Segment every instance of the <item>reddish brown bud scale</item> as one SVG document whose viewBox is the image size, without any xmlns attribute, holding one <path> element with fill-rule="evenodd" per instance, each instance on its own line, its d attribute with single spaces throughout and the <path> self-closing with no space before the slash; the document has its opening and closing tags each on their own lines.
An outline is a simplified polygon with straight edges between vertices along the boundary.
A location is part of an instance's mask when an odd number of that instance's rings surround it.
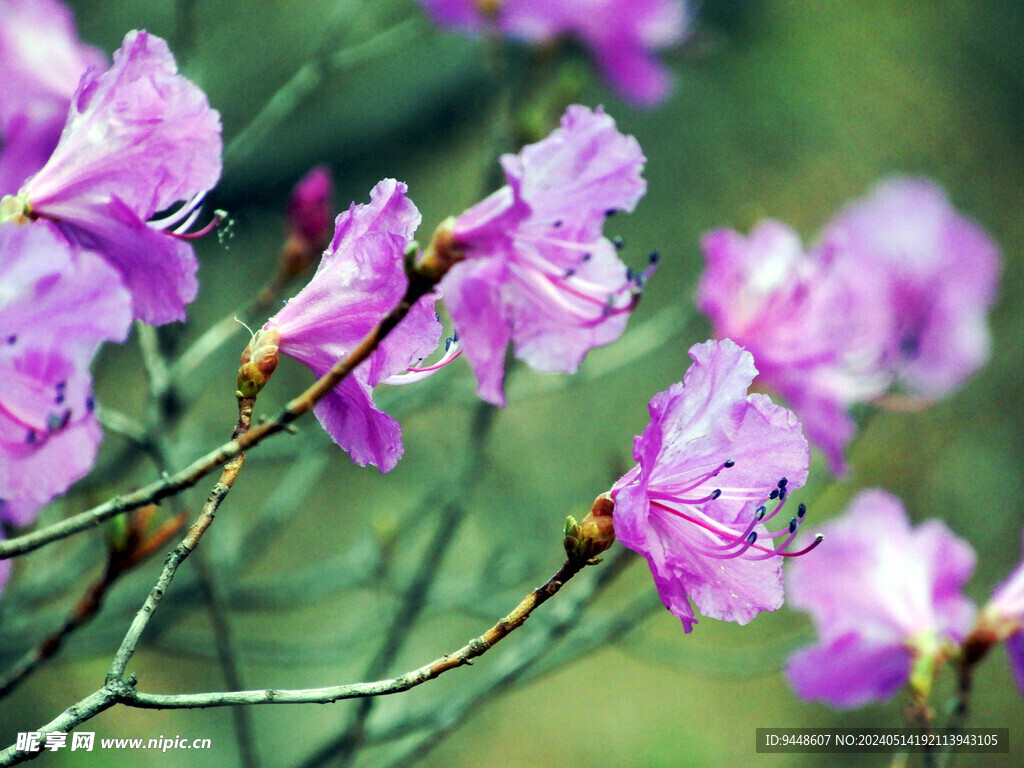
<svg viewBox="0 0 1024 768">
<path fill-rule="evenodd" d="M 237 377 L 237 398 L 253 398 L 261 391 L 276 368 L 279 360 L 278 346 L 280 341 L 280 333 L 275 327 L 256 332 L 242 354 Z"/>
</svg>

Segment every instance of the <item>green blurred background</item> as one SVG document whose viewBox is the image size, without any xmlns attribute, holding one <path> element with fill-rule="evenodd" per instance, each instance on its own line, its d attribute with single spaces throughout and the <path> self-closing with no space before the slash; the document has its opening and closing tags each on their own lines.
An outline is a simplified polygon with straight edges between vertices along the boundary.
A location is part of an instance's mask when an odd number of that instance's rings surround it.
<svg viewBox="0 0 1024 768">
<path fill-rule="evenodd" d="M 485 447 L 471 445 L 472 385 L 467 368 L 455 365 L 417 393 L 393 390 L 379 397 L 404 423 L 406 457 L 389 476 L 352 466 L 311 421 L 257 449 L 203 545 L 222 587 L 248 687 L 316 686 L 360 680 L 395 616 L 397 605 L 438 524 L 437 488 L 457 491 L 469 514 L 453 532 L 422 615 L 387 673 L 418 667 L 484 630 L 560 564 L 560 527 L 566 513 L 580 514 L 629 464 L 632 437 L 645 426 L 647 399 L 683 375 L 689 346 L 707 338 L 710 328 L 692 309 L 702 233 L 719 225 L 746 228 L 765 215 L 792 223 L 809 242 L 836 209 L 889 173 L 922 174 L 939 181 L 957 208 L 982 224 L 1001 246 L 1004 261 L 999 298 L 991 318 L 994 356 L 960 391 L 922 413 L 870 413 L 851 451 L 852 474 L 836 483 L 815 455 L 809 486 L 796 497 L 811 506 L 810 526 L 839 512 L 860 488 L 880 486 L 901 495 L 915 521 L 938 516 L 974 545 L 980 557 L 968 593 L 980 603 L 1019 560 L 1024 496 L 1022 247 L 1024 234 L 1024 4 L 1003 0 L 705 1 L 691 43 L 664 56 L 678 83 L 668 103 L 644 112 L 620 101 L 596 79 L 581 83 L 577 101 L 606 108 L 646 151 L 649 190 L 635 214 L 610 219 L 608 234 L 625 236 L 625 260 L 640 267 L 650 249 L 663 258 L 623 342 L 592 353 L 578 378 L 553 378 L 517 369 Z M 324 161 L 336 172 L 338 208 L 363 200 L 380 177 L 403 178 L 424 216 L 423 239 L 440 220 L 473 204 L 493 180 L 492 163 L 503 138 L 500 90 L 484 66 L 494 52 L 467 38 L 437 32 L 413 2 L 81 0 L 72 2 L 83 38 L 111 52 L 128 29 L 145 28 L 170 40 L 184 72 L 200 84 L 222 115 L 228 150 L 224 179 L 212 202 L 233 214 L 232 237 L 200 245 L 202 293 L 172 344 L 179 349 L 251 296 L 271 276 L 284 227 L 282 210 L 289 188 L 310 166 Z M 905 700 L 843 713 L 795 700 L 780 672 L 788 652 L 811 639 L 809 622 L 785 609 L 742 627 L 702 620 L 690 637 L 657 604 L 645 566 L 634 562 L 536 671 L 511 690 L 482 697 L 446 723 L 445 709 L 529 646 L 577 583 L 475 665 L 375 706 L 370 734 L 412 714 L 454 731 L 431 751 L 410 727 L 404 741 L 364 750 L 358 765 L 409 764 L 422 753 L 422 765 L 587 766 L 886 765 L 886 756 L 755 755 L 756 727 L 899 725 Z M 4 744 L 98 687 L 117 643 L 160 568 L 155 560 L 115 589 L 105 610 L 58 658 L 0 706 Z M 144 691 L 181 692 L 223 688 L 207 611 L 188 562 L 132 666 Z M 22 562 L 0 608 L 8 661 L 56 626 L 79 592 L 102 540 L 97 537 L 34 554 Z M 50 765 L 232 765 L 238 762 L 230 711 L 153 712 L 116 708 L 82 728 L 108 736 L 213 738 L 211 751 L 60 753 L 42 758 Z M 249 711 L 264 766 L 294 766 L 344 728 L 357 703 L 260 708 Z M 177 467 L 226 438 L 233 422 L 233 372 L 245 338 L 242 332 L 203 368 L 201 396 L 171 438 Z M 971 725 L 1011 728 L 1011 755 L 958 756 L 962 766 L 1024 765 L 1024 708 L 999 651 L 980 669 Z M 96 367 L 99 402 L 143 418 L 147 388 L 135 342 L 104 352 Z M 125 460 L 125 440 L 109 434 L 96 479 L 48 513 L 53 517 L 151 479 L 155 470 L 141 458 Z M 299 70 L 308 73 L 309 92 L 287 119 L 260 133 L 250 124 L 273 95 Z M 306 370 L 285 363 L 259 404 L 269 414 L 309 381 Z M 553 66 L 512 50 L 505 76 L 520 79 Z M 591 654 L 586 632 L 618 619 L 626 622 Z M 253 550 L 246 534 L 276 515 L 282 523 Z M 455 486 L 469 453 L 482 459 L 464 490 Z M 310 63 L 335 58 L 322 77 Z M 196 509 L 202 489 L 184 497 Z"/>
</svg>

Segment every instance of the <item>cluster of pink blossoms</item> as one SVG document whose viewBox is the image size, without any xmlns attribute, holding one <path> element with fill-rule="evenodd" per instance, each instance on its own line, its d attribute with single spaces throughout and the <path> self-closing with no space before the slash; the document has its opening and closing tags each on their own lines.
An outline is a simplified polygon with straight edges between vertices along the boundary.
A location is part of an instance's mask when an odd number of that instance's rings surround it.
<svg viewBox="0 0 1024 768">
<path fill-rule="evenodd" d="M 422 298 L 361 367 L 318 404 L 314 412 L 328 433 L 357 463 L 390 471 L 402 454 L 400 425 L 373 405 L 373 387 L 403 379 L 401 373 L 435 348 L 442 330 L 432 307 L 440 297 L 452 315 L 460 346 L 474 371 L 482 399 L 503 406 L 504 355 L 509 342 L 518 357 L 540 372 L 573 372 L 591 348 L 616 340 L 653 266 L 636 274 L 626 267 L 601 229 L 611 211 L 631 210 L 647 188 L 640 174 L 645 160 L 636 140 L 620 133 L 604 111 L 572 106 L 549 137 L 501 160 L 508 184 L 466 212 L 439 227 L 428 252 L 450 267 L 435 292 Z M 781 560 L 802 553 L 789 551 L 805 512 L 803 505 L 781 530 L 769 531 L 767 524 L 782 512 L 790 492 L 804 484 L 809 461 L 808 447 L 795 416 L 760 394 L 746 394 L 756 372 L 751 355 L 730 341 L 701 344 L 690 350 L 694 363 L 684 382 L 655 397 L 650 406 L 652 421 L 633 449 L 638 465 L 612 488 L 614 535 L 647 558 L 663 601 L 689 631 L 696 621 L 690 600 L 707 616 L 744 623 L 783 604 Z M 408 286 L 403 261 L 421 217 L 400 182 L 385 179 L 374 188 L 368 205 L 355 205 L 337 218 L 334 237 L 310 283 L 261 329 L 253 346 L 299 359 L 318 377 L 354 348 L 397 303 Z M 414 381 L 431 369 L 414 369 Z"/>
<path fill-rule="evenodd" d="M 0 40 L 0 192 L 6 193 L 0 203 L 0 376 L 5 383 L 0 396 L 0 523 L 29 524 L 41 506 L 63 492 L 92 467 L 101 437 L 91 392 L 90 362 L 102 341 L 124 341 L 133 317 L 157 324 L 182 319 L 197 290 L 195 253 L 182 235 L 195 219 L 202 196 L 218 181 L 221 167 L 220 120 L 200 89 L 180 75 L 165 42 L 144 32 L 129 32 L 109 69 L 102 55 L 77 41 L 69 12 L 54 0 L 11 0 L 5 4 Z M 152 221 L 153 216 L 182 202 L 182 207 L 162 220 Z"/>
<path fill-rule="evenodd" d="M 940 189 L 924 179 L 896 178 L 881 183 L 868 197 L 850 204 L 827 225 L 818 245 L 806 252 L 796 234 L 783 223 L 769 220 L 758 224 L 747 237 L 727 228 L 713 231 L 702 239 L 707 265 L 699 285 L 698 306 L 711 317 L 716 337 L 733 339 L 753 353 L 760 372 L 758 384 L 782 395 L 798 414 L 812 442 L 821 447 L 834 473 L 845 473 L 844 449 L 856 430 L 848 409 L 855 404 L 876 401 L 895 385 L 911 396 L 927 399 L 942 397 L 964 382 L 988 357 L 989 339 L 986 316 L 995 295 L 998 271 L 998 248 L 978 225 L 955 212 Z"/>
<path fill-rule="evenodd" d="M 602 74 L 623 97 L 638 104 L 650 106 L 663 100 L 670 92 L 671 82 L 667 73 L 655 56 L 656 51 L 677 43 L 685 37 L 690 15 L 684 0 L 420 0 L 439 24 L 472 33 L 487 31 L 491 28 L 514 39 L 533 44 L 543 44 L 563 36 L 569 36 L 582 42 L 589 50 Z"/>
<path fill-rule="evenodd" d="M 315 412 L 328 433 L 360 465 L 372 464 L 386 472 L 393 468 L 402 453 L 400 425 L 373 405 L 372 388 L 382 382 L 390 383 L 436 347 L 442 331 L 432 304 L 442 297 L 455 325 L 459 346 L 476 374 L 480 397 L 503 406 L 504 354 L 511 341 L 516 355 L 541 372 L 573 372 L 589 349 L 618 339 L 648 272 L 632 273 L 619 258 L 616 247 L 602 235 L 602 225 L 610 210 L 631 210 L 647 187 L 640 175 L 645 159 L 635 139 L 618 132 L 612 119 L 601 111 L 572 105 L 552 135 L 501 160 L 509 184 L 437 230 L 433 247 L 455 262 L 434 293 L 421 299 L 360 369 L 317 405 Z M 318 377 L 353 349 L 400 300 L 408 285 L 403 261 L 421 219 L 403 184 L 385 179 L 372 191 L 369 205 L 355 205 L 336 219 L 334 237 L 310 283 L 263 327 L 280 333 L 279 351 L 305 363 Z"/>
</svg>

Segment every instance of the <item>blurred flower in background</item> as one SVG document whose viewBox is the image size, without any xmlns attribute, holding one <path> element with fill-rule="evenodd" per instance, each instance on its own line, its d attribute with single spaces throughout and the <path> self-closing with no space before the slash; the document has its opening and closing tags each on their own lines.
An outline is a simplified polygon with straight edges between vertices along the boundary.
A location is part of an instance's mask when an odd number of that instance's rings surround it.
<svg viewBox="0 0 1024 768">
<path fill-rule="evenodd" d="M 420 0 L 439 24 L 472 33 L 485 32 L 492 24 L 503 34 L 526 43 L 543 44 L 564 36 L 579 40 L 589 50 L 602 74 L 621 96 L 639 105 L 652 106 L 664 100 L 672 89 L 670 77 L 655 55 L 657 51 L 680 42 L 687 34 L 689 11 L 683 0 Z"/>
<path fill-rule="evenodd" d="M 810 439 L 823 450 L 834 473 L 845 473 L 844 449 L 857 428 L 847 411 L 854 404 L 876 401 L 896 386 L 919 401 L 946 396 L 987 360 L 990 342 L 986 316 L 995 296 L 999 265 L 997 246 L 978 225 L 955 212 L 938 186 L 925 179 L 896 178 L 881 182 L 869 196 L 846 207 L 826 227 L 820 244 L 805 251 L 797 234 L 781 222 L 763 221 L 747 237 L 727 228 L 705 234 L 702 244 L 707 264 L 698 289 L 698 306 L 711 318 L 717 338 L 732 338 L 752 352 L 761 374 L 757 383 L 783 396 L 798 413 Z"/>
<path fill-rule="evenodd" d="M 333 182 L 330 170 L 325 166 L 317 166 L 308 172 L 296 185 L 289 199 L 287 211 L 288 235 L 282 258 L 282 269 L 289 277 L 298 274 L 313 263 L 327 246 L 331 238 L 331 224 L 334 217 Z"/>
<path fill-rule="evenodd" d="M 1024 695 L 1024 561 L 1022 561 L 1006 580 L 995 589 L 991 599 L 982 612 L 982 625 L 995 631 L 995 640 L 1005 640 L 1011 669 L 1022 695 Z"/>
<path fill-rule="evenodd" d="M 791 565 L 787 577 L 790 606 L 810 613 L 818 635 L 818 644 L 797 651 L 789 659 L 786 672 L 797 695 L 808 700 L 819 700 L 841 709 L 889 699 L 909 681 L 926 691 L 936 666 L 969 633 L 976 609 L 961 590 L 976 566 L 972 546 L 952 533 L 942 521 L 930 520 L 913 529 L 900 499 L 882 490 L 861 491 L 842 516 L 822 526 L 825 541 L 816 557 L 802 558 Z"/>
</svg>

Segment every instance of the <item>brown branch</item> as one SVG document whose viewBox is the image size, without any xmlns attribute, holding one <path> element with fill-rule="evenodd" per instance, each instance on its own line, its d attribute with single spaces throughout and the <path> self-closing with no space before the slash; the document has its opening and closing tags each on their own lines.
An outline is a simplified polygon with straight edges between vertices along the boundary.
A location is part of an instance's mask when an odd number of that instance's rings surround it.
<svg viewBox="0 0 1024 768">
<path fill-rule="evenodd" d="M 532 612 L 560 590 L 563 585 L 587 565 L 589 561 L 577 559 L 566 561 L 558 572 L 542 586 L 532 591 L 517 605 L 515 609 L 480 636 L 473 639 L 457 650 L 396 678 L 374 682 L 308 689 L 273 689 L 193 694 L 151 694 L 133 690 L 124 690 L 117 699 L 127 706 L 149 709 L 184 709 L 259 704 L 330 703 L 346 699 L 386 695 L 403 692 L 436 678 L 453 669 L 470 664 L 524 623 Z"/>
<path fill-rule="evenodd" d="M 394 694 L 414 688 L 453 669 L 470 664 L 524 623 L 533 611 L 557 593 L 566 582 L 588 565 L 598 561 L 575 558 L 566 561 L 556 574 L 543 585 L 525 596 L 515 609 L 480 636 L 469 641 L 466 645 L 423 666 L 393 679 L 323 688 L 286 690 L 277 689 L 173 695 L 149 694 L 134 689 L 134 680 L 120 677 L 131 653 L 119 653 L 111 672 L 119 669 L 116 676 L 110 674 L 103 688 L 70 707 L 54 720 L 38 729 L 41 734 L 57 731 L 66 732 L 116 704 L 145 709 L 189 709 L 237 705 L 313 703 L 324 704 L 346 699 Z M 8 766 L 38 757 L 42 752 L 28 752 L 12 746 L 0 753 L 0 766 Z M 149 615 L 144 607 L 139 613 L 143 627 Z M 160 588 L 159 583 L 149 598 Z M 193 536 L 191 530 L 186 542 Z M 118 664 L 124 654 L 123 664 Z"/>
</svg>

